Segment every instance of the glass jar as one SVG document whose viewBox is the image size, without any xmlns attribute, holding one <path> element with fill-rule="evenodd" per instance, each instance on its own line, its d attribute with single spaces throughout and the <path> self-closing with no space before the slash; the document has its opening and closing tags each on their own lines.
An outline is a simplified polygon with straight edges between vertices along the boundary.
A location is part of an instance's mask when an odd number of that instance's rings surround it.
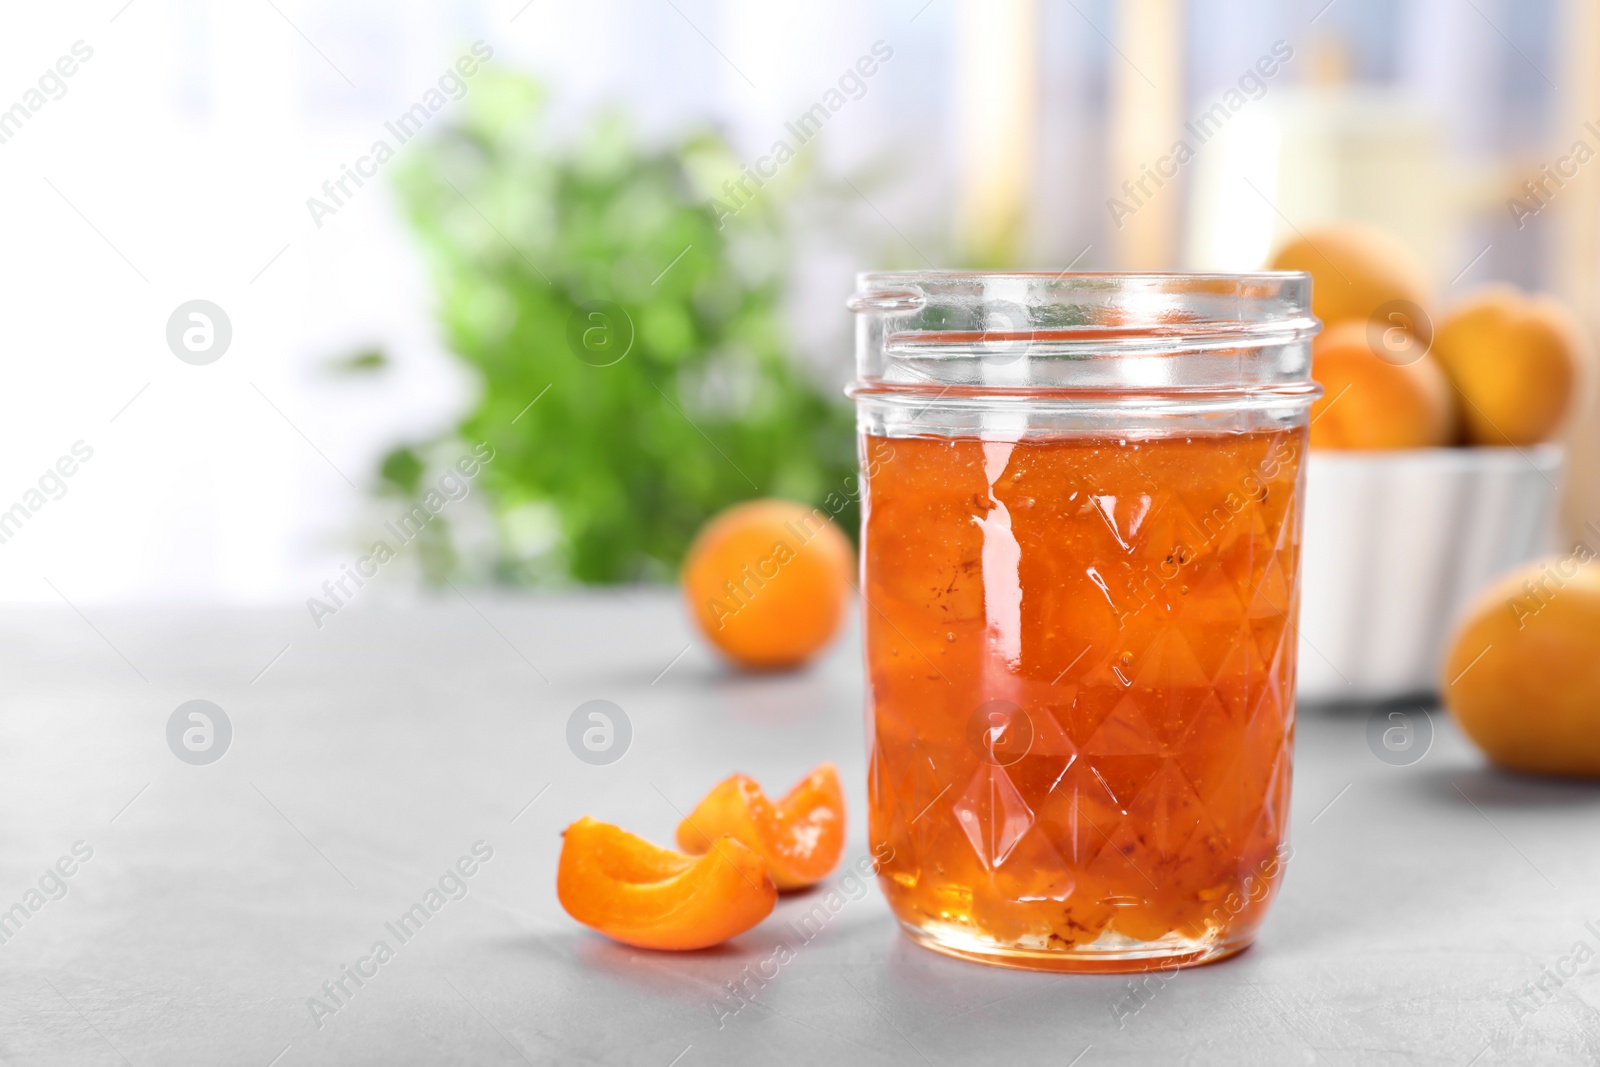
<svg viewBox="0 0 1600 1067">
<path fill-rule="evenodd" d="M 1144 970 L 1220 959 L 1249 945 L 1283 874 L 1293 732 L 1302 482 L 1309 408 L 1321 389 L 1310 380 L 1310 280 L 1306 274 L 1036 274 L 903 272 L 861 274 L 856 294 L 858 377 L 849 391 L 857 403 L 862 468 L 862 589 L 870 724 L 869 831 L 887 900 L 909 935 L 930 948 L 983 962 L 1064 971 Z"/>
</svg>

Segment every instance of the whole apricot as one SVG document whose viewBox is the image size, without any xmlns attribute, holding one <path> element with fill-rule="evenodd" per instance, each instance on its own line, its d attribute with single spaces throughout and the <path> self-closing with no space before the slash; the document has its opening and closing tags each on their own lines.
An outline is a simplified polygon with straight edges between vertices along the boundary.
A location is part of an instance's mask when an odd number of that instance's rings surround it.
<svg viewBox="0 0 1600 1067">
<path fill-rule="evenodd" d="M 1387 305 L 1401 300 L 1417 308 L 1427 303 L 1429 287 L 1424 266 L 1403 242 L 1387 232 L 1366 224 L 1344 223 L 1304 229 L 1279 249 L 1271 261 L 1269 269 L 1303 271 L 1312 275 L 1312 311 L 1327 327 L 1354 319 L 1366 322 Z M 1431 338 L 1432 326 L 1425 315 L 1416 317 L 1413 328 L 1425 346 Z"/>
<path fill-rule="evenodd" d="M 738 504 L 710 520 L 692 542 L 682 570 L 682 588 L 691 614 L 708 640 L 732 661 L 751 669 L 778 669 L 799 666 L 827 644 L 840 627 L 848 601 L 854 552 L 845 536 L 822 510 L 786 500 L 768 499 Z"/>
<path fill-rule="evenodd" d="M 1441 682 L 1444 701 L 1464 731 L 1496 765 L 1520 772 L 1575 776 L 1600 776 L 1600 565 L 1582 545 L 1574 554 L 1529 565 L 1499 580 L 1469 609 L 1446 658 Z"/>
<path fill-rule="evenodd" d="M 1454 401 L 1445 374 L 1426 354 L 1412 363 L 1396 364 L 1379 355 L 1372 347 L 1366 322 L 1348 321 L 1325 331 L 1313 345 L 1312 375 L 1326 390 L 1314 404 L 1311 411 L 1310 443 L 1313 448 L 1340 449 L 1402 449 L 1447 445 L 1453 440 L 1456 420 Z"/>
<path fill-rule="evenodd" d="M 1581 329 L 1566 307 L 1551 297 L 1530 297 L 1509 286 L 1497 286 L 1480 292 L 1453 311 L 1438 327 L 1433 350 L 1461 398 L 1461 410 L 1467 442 L 1484 445 L 1522 445 L 1535 443 L 1552 437 L 1568 411 L 1579 379 L 1582 354 Z"/>
</svg>

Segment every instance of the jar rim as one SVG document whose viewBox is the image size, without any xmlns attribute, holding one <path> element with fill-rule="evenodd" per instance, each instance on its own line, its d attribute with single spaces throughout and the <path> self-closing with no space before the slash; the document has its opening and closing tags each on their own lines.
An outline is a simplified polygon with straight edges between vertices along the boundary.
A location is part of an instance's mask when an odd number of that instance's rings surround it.
<svg viewBox="0 0 1600 1067">
<path fill-rule="evenodd" d="M 1256 390 L 1310 382 L 1309 342 L 1322 326 L 1310 310 L 1312 278 L 1305 272 L 1011 272 L 917 270 L 862 272 L 848 305 L 857 315 L 857 385 L 884 384 L 912 389 L 961 387 L 1149 393 L 1171 390 Z"/>
<path fill-rule="evenodd" d="M 882 321 L 882 344 L 889 353 L 951 358 L 978 347 L 983 355 L 995 344 L 1025 348 L 1032 356 L 1075 355 L 1089 349 L 1177 351 L 1288 343 L 1313 336 L 1322 325 L 1311 313 L 1311 276 L 1299 271 L 1218 272 L 1094 272 L 909 270 L 861 272 L 847 306 L 860 317 Z"/>
<path fill-rule="evenodd" d="M 1159 323 L 1163 325 L 1212 323 L 1277 322 L 1310 316 L 1311 275 L 1296 271 L 1214 272 L 1139 271 L 1119 272 L 932 270 L 866 271 L 857 274 L 857 290 L 845 303 L 854 313 L 908 313 L 943 304 L 969 308 L 988 307 L 1022 298 L 1033 308 L 1088 302 L 1105 307 L 1115 306 L 1125 314 L 1145 304 L 1145 310 L 1182 311 L 1176 322 L 1170 313 Z M 1107 323 L 1090 321 L 1077 326 L 1103 326 Z M 1247 304 L 1252 314 L 1242 319 Z"/>
<path fill-rule="evenodd" d="M 1043 277 L 1092 279 L 1097 278 L 1124 278 L 1245 279 L 1280 278 L 1310 278 L 1309 273 L 1304 271 L 1270 270 L 1236 272 L 1214 271 L 1165 271 L 1145 270 L 1123 271 L 998 271 L 944 268 L 864 271 L 857 273 L 858 284 L 874 279 L 956 278 L 1030 278 Z"/>
</svg>

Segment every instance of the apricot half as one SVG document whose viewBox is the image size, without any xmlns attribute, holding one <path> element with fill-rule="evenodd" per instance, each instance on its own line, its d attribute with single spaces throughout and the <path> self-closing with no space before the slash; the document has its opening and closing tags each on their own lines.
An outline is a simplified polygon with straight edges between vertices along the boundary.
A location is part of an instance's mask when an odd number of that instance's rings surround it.
<svg viewBox="0 0 1600 1067">
<path fill-rule="evenodd" d="M 778 893 L 762 857 L 730 837 L 709 844 L 703 855 L 692 857 L 664 849 L 609 824 L 585 817 L 565 829 L 557 876 L 558 900 L 573 919 L 619 942 L 650 949 L 692 950 L 719 944 L 755 926 L 773 910 Z"/>
<path fill-rule="evenodd" d="M 681 582 L 688 608 L 704 635 L 718 650 L 741 666 L 758 669 L 781 669 L 800 665 L 826 645 L 840 628 L 848 601 L 853 554 L 849 541 L 822 510 L 786 500 L 770 499 L 739 504 L 715 517 L 697 534 L 685 558 Z"/>
<path fill-rule="evenodd" d="M 1444 701 L 1464 731 L 1494 763 L 1519 772 L 1600 777 L 1600 564 L 1585 545 L 1571 555 L 1528 565 L 1494 583 L 1469 610 L 1447 656 L 1442 681 Z"/>
<path fill-rule="evenodd" d="M 1311 408 L 1310 444 L 1315 448 L 1344 449 L 1400 449 L 1446 445 L 1453 439 L 1457 418 L 1449 384 L 1440 367 L 1427 354 L 1407 364 L 1395 364 L 1372 349 L 1366 322 L 1345 322 L 1326 331 L 1313 345 L 1312 375 L 1324 388 L 1324 394 Z"/>
<path fill-rule="evenodd" d="M 763 858 L 778 889 L 798 889 L 822 880 L 838 863 L 845 842 L 845 812 L 843 794 L 835 765 L 826 762 L 811 772 L 777 802 L 769 800 L 759 785 L 750 777 L 737 773 L 716 785 L 677 829 L 677 843 L 686 853 L 705 853 L 714 838 L 725 835 L 739 841 Z"/>
<path fill-rule="evenodd" d="M 1580 328 L 1567 308 L 1551 297 L 1529 297 L 1509 286 L 1496 286 L 1479 293 L 1451 313 L 1438 328 L 1433 352 L 1462 398 L 1462 414 L 1468 443 L 1485 445 L 1532 444 L 1552 437 L 1568 411 L 1579 380 L 1583 353 Z"/>
</svg>

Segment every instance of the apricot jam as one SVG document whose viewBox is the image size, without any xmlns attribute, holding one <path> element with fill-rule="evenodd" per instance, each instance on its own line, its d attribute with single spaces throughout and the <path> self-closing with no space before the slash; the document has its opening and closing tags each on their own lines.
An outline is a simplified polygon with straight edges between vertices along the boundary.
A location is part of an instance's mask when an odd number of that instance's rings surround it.
<svg viewBox="0 0 1600 1067">
<path fill-rule="evenodd" d="M 1310 342 L 1318 331 L 1307 274 L 1096 274 L 899 270 L 862 274 L 847 306 L 856 313 L 856 413 L 861 451 L 861 610 L 866 644 L 869 832 L 889 906 L 918 945 L 983 963 L 1058 971 L 1138 971 L 1216 961 L 1251 944 L 1282 881 L 1286 863 L 1299 598 L 1299 536 L 1310 407 L 1323 392 L 1310 377 Z"/>
<path fill-rule="evenodd" d="M 1250 937 L 1276 885 L 1290 780 L 1295 642 L 1291 625 L 1297 567 L 1296 485 L 1304 434 L 1285 432 L 1157 440 L 913 438 L 868 440 L 878 461 L 868 483 L 865 528 L 866 643 L 873 712 L 869 818 L 872 843 L 890 850 L 879 874 L 893 911 L 917 931 L 936 929 L 941 941 L 1018 952 L 1162 945 L 1203 953 Z"/>
</svg>

